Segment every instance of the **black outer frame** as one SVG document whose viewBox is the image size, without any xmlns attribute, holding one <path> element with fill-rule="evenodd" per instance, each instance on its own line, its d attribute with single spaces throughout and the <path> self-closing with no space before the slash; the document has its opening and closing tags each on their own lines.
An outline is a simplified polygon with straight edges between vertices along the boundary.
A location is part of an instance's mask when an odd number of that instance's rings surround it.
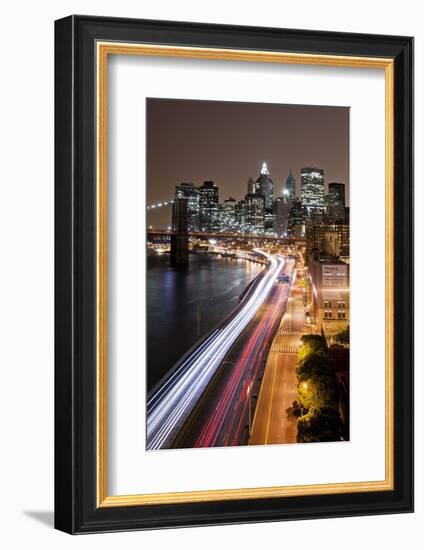
<svg viewBox="0 0 424 550">
<path fill-rule="evenodd" d="M 250 27 L 82 16 L 71 16 L 55 22 L 55 527 L 71 534 L 141 529 L 395 513 L 413 511 L 413 140 L 413 38 L 407 37 Z M 181 504 L 96 508 L 96 165 L 95 44 L 98 40 L 161 44 L 390 58 L 395 59 L 395 183 L 394 187 L 395 249 L 395 343 L 394 347 L 395 385 L 395 491 L 290 497 Z"/>
</svg>

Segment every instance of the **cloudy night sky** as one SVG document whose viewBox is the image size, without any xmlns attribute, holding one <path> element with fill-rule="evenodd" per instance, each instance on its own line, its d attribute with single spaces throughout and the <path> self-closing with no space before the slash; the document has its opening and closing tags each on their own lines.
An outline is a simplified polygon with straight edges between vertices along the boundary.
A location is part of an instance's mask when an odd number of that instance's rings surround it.
<svg viewBox="0 0 424 550">
<path fill-rule="evenodd" d="M 147 102 L 147 205 L 174 198 L 175 186 L 182 182 L 192 182 L 199 186 L 206 180 L 212 180 L 218 185 L 220 203 L 230 196 L 240 200 L 247 192 L 247 181 L 249 177 L 257 179 L 263 162 L 267 163 L 271 178 L 274 183 L 274 198 L 281 195 L 290 167 L 296 180 L 297 195 L 300 195 L 300 169 L 309 166 L 324 169 L 325 193 L 329 182 L 341 182 L 346 184 L 346 201 L 349 205 L 349 107 L 337 107 L 292 105 L 161 99 L 149 98 Z M 170 208 L 149 211 L 147 223 L 157 228 L 170 225 L 171 215 Z"/>
</svg>

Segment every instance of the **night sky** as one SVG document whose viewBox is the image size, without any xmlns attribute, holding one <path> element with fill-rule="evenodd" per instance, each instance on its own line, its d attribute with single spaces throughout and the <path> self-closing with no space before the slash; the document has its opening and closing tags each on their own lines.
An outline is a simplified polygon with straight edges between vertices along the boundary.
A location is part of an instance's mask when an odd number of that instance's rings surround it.
<svg viewBox="0 0 424 550">
<path fill-rule="evenodd" d="M 271 178 L 274 183 L 274 198 L 281 195 L 290 167 L 296 180 L 297 195 L 300 195 L 300 168 L 310 166 L 324 169 L 325 193 L 329 182 L 341 182 L 346 184 L 346 201 L 349 205 L 349 107 L 337 107 L 182 100 L 162 99 L 147 99 L 147 205 L 173 199 L 176 183 L 191 182 L 199 186 L 204 180 L 212 180 L 218 185 L 220 203 L 230 196 L 241 200 L 247 192 L 247 181 L 250 176 L 256 180 L 263 162 L 267 163 Z M 170 208 L 149 211 L 147 223 L 156 227 L 167 227 L 170 223 Z"/>
</svg>

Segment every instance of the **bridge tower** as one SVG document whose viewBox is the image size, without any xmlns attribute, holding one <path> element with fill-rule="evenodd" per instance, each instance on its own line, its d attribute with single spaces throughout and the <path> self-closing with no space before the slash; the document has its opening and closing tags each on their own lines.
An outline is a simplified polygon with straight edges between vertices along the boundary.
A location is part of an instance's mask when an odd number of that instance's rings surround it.
<svg viewBox="0 0 424 550">
<path fill-rule="evenodd" d="M 180 268 L 184 268 L 188 267 L 189 260 L 188 247 L 187 219 L 188 217 L 188 201 L 181 197 L 177 196 L 173 205 L 173 216 L 172 225 L 173 233 L 171 236 L 171 249 L 170 262 L 172 267 Z"/>
</svg>

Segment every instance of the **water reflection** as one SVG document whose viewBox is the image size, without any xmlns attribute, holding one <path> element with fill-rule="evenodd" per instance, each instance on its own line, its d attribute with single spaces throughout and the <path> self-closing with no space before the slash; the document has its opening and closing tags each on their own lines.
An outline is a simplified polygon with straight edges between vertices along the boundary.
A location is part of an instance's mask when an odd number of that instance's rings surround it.
<svg viewBox="0 0 424 550">
<path fill-rule="evenodd" d="M 237 305 L 239 296 L 248 283 L 263 269 L 262 265 L 240 259 L 220 258 L 210 255 L 191 255 L 189 267 L 186 271 L 179 271 L 169 267 L 169 255 L 151 255 L 147 261 L 147 385 L 149 390 L 158 382 L 175 363 L 198 339 L 210 330 Z"/>
</svg>

